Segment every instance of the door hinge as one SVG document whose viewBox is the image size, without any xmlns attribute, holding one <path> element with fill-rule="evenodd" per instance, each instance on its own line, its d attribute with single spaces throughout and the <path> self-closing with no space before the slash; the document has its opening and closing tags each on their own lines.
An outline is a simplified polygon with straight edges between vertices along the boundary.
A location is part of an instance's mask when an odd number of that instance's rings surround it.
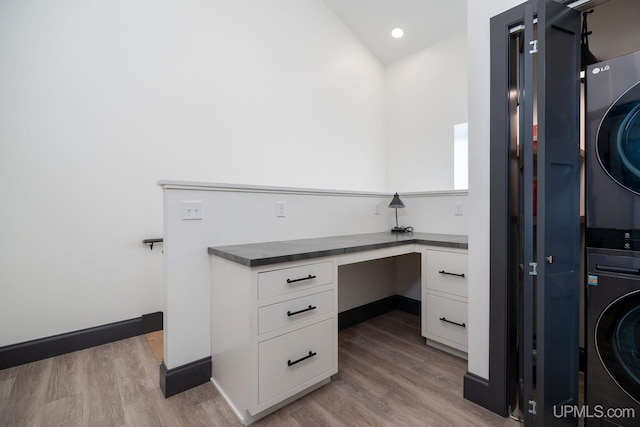
<svg viewBox="0 0 640 427">
<path fill-rule="evenodd" d="M 528 52 L 531 54 L 539 53 L 538 52 L 538 40 L 533 40 L 528 43 L 532 46 L 532 49 Z"/>
<path fill-rule="evenodd" d="M 529 273 L 529 275 L 536 276 L 538 275 L 537 270 L 537 262 L 530 262 L 529 265 L 530 267 L 531 265 L 532 269 Z"/>
<path fill-rule="evenodd" d="M 535 414 L 534 415 L 538 412 L 536 412 L 536 408 L 537 402 L 533 400 L 529 400 L 528 402 L 531 407 L 532 408 L 527 411 L 531 414 Z"/>
</svg>

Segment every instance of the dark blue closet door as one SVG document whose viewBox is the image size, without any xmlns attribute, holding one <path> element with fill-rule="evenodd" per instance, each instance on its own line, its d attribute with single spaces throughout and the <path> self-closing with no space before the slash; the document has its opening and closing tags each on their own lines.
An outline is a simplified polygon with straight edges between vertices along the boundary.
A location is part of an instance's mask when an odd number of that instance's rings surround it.
<svg viewBox="0 0 640 427">
<path fill-rule="evenodd" d="M 560 405 L 578 405 L 578 381 L 580 269 L 581 248 L 580 243 L 580 77 L 580 13 L 550 0 L 539 0 L 538 5 L 537 103 L 538 113 L 537 202 L 536 256 L 538 267 L 536 282 L 536 374 L 537 426 L 577 425 L 577 418 L 556 417 Z"/>
</svg>

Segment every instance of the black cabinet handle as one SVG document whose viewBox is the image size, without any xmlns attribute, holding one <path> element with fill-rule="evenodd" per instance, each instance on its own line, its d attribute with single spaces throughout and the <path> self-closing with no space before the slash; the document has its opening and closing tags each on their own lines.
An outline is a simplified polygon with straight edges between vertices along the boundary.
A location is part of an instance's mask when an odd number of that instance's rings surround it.
<svg viewBox="0 0 640 427">
<path fill-rule="evenodd" d="M 448 275 L 460 277 L 465 277 L 465 275 L 464 273 L 460 273 L 462 274 L 448 272 L 444 270 L 440 270 L 439 273 L 444 275 Z"/>
<path fill-rule="evenodd" d="M 296 279 L 287 279 L 287 282 L 288 284 L 312 279 L 316 278 L 316 276 L 314 275 L 308 275 L 307 277 Z"/>
<path fill-rule="evenodd" d="M 315 356 L 318 354 L 312 351 L 309 351 L 308 355 L 305 356 L 299 359 L 292 362 L 291 360 L 288 360 L 287 363 L 288 366 L 292 366 L 298 363 Z"/>
<path fill-rule="evenodd" d="M 466 324 L 464 323 L 459 323 L 452 321 L 449 320 L 444 317 L 441 317 L 439 320 L 452 324 L 465 328 L 466 328 Z"/>
<path fill-rule="evenodd" d="M 310 305 L 309 304 L 308 308 L 303 309 L 295 312 L 287 311 L 287 316 L 291 316 L 306 312 L 308 311 L 315 310 L 317 307 Z"/>
</svg>

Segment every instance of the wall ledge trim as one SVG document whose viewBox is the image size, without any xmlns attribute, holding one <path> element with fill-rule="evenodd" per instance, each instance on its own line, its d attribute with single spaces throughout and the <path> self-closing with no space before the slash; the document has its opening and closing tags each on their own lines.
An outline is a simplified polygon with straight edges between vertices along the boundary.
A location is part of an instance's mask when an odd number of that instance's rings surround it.
<svg viewBox="0 0 640 427">
<path fill-rule="evenodd" d="M 330 196 L 365 197 L 388 198 L 392 197 L 393 193 L 387 192 L 358 191 L 289 187 L 253 185 L 222 183 L 212 183 L 192 181 L 158 180 L 157 185 L 164 190 L 189 190 L 231 192 L 260 193 L 290 194 L 307 195 Z M 442 190 L 438 191 L 400 192 L 401 196 L 410 198 L 415 197 L 461 196 L 468 196 L 468 190 Z"/>
</svg>

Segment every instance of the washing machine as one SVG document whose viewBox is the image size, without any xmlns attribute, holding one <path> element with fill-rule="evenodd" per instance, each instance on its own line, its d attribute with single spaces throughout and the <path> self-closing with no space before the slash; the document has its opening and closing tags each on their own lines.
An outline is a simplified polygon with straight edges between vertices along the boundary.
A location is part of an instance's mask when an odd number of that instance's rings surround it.
<svg viewBox="0 0 640 427">
<path fill-rule="evenodd" d="M 582 411 L 587 426 L 640 426 L 640 52 L 588 66 L 585 74 L 586 122 L 585 187 L 587 266 L 586 307 L 586 344 L 587 369 L 585 373 L 585 405 Z"/>
<path fill-rule="evenodd" d="M 587 67 L 585 78 L 586 92 L 586 147 L 585 166 L 586 242 L 587 246 L 634 250 L 640 250 L 640 51 Z"/>
<path fill-rule="evenodd" d="M 587 342 L 587 369 L 585 377 L 585 406 L 582 413 L 588 426 L 640 426 L 640 251 L 628 251 L 598 248 L 587 248 L 588 280 Z"/>
</svg>

